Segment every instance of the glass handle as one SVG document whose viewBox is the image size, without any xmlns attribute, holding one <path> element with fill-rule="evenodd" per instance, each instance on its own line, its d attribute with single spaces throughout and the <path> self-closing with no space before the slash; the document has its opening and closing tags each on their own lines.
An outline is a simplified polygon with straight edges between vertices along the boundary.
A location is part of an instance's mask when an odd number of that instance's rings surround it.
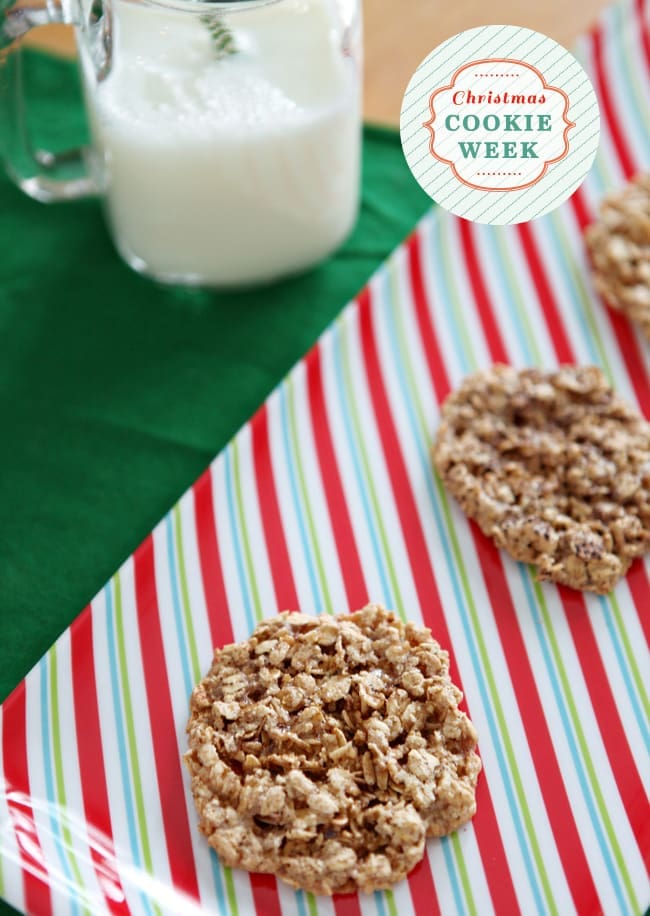
<svg viewBox="0 0 650 916">
<path fill-rule="evenodd" d="M 41 25 L 69 21 L 58 3 L 48 0 L 43 7 L 17 6 L 2 14 L 0 5 L 0 150 L 8 175 L 29 196 L 43 202 L 70 200 L 95 194 L 98 190 L 95 182 L 88 173 L 83 148 L 57 153 L 33 148 L 27 126 L 20 39 L 30 30 Z"/>
</svg>

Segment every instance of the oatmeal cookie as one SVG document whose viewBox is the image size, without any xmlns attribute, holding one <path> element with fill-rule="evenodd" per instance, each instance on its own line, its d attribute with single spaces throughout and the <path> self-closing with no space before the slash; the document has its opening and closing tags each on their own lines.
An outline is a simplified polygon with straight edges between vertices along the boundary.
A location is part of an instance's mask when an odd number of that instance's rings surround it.
<svg viewBox="0 0 650 916">
<path fill-rule="evenodd" d="M 469 376 L 445 402 L 433 452 L 434 463 L 443 481 L 469 517 L 475 519 L 484 532 L 519 561 L 538 565 L 539 578 L 603 594 L 609 592 L 635 559 L 650 548 L 650 425 L 612 391 L 599 368 L 566 366 L 551 372 L 498 365 Z"/>
<path fill-rule="evenodd" d="M 646 337 L 650 340 L 650 173 L 637 177 L 621 191 L 607 196 L 601 204 L 599 221 L 589 227 L 585 233 L 592 260 L 596 287 L 608 304 L 624 312 L 631 319 L 639 324 Z"/>
<path fill-rule="evenodd" d="M 469 820 L 475 812 L 475 788 L 481 765 L 475 750 L 477 738 L 470 720 L 457 708 L 462 695 L 449 679 L 447 654 L 432 637 L 429 630 L 407 623 L 375 604 L 349 615 L 312 617 L 286 612 L 260 623 L 248 640 L 216 651 L 211 669 L 193 691 L 188 729 L 189 750 L 185 755 L 201 831 L 226 865 L 275 874 L 290 884 L 317 894 L 374 890 L 387 887 L 405 877 L 424 855 L 426 837 L 448 834 Z"/>
</svg>

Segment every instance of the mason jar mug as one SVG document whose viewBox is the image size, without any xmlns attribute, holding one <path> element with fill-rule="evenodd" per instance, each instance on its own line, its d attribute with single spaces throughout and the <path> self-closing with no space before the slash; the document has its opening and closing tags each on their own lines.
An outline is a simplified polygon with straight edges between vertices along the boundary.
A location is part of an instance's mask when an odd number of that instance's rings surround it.
<svg viewBox="0 0 650 916">
<path fill-rule="evenodd" d="M 0 80 L 3 158 L 10 175 L 27 194 L 47 202 L 95 193 L 103 198 L 109 231 L 119 252 L 133 268 L 164 281 L 225 286 L 264 282 L 306 269 L 331 253 L 348 235 L 356 219 L 359 197 L 361 103 L 361 58 L 360 0 L 46 0 L 44 7 L 14 5 L 0 15 Z M 75 26 L 86 109 L 92 141 L 88 149 L 59 156 L 31 150 L 19 80 L 18 39 L 31 28 L 55 20 Z"/>
</svg>

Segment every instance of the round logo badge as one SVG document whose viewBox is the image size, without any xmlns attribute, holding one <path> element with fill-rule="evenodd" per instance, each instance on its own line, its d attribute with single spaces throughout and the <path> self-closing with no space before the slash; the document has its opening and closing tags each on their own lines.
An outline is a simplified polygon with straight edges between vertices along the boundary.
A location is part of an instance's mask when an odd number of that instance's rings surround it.
<svg viewBox="0 0 650 916">
<path fill-rule="evenodd" d="M 433 50 L 414 73 L 403 99 L 400 127 L 403 150 L 410 169 L 421 187 L 440 205 L 459 216 L 478 222 L 501 225 L 531 220 L 550 211 L 567 199 L 584 180 L 595 156 L 599 139 L 599 106 L 590 80 L 574 56 L 548 36 L 516 26 L 487 26 L 461 32 Z"/>
</svg>

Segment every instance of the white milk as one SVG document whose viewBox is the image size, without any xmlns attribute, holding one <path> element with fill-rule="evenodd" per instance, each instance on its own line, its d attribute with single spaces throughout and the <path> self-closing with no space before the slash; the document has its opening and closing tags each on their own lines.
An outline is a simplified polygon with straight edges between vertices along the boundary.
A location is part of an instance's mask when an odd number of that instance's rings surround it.
<svg viewBox="0 0 650 916">
<path fill-rule="evenodd" d="M 104 81 L 95 83 L 86 59 L 84 69 L 93 140 L 115 241 L 124 258 L 135 267 L 166 280 L 225 285 L 258 282 L 304 269 L 332 252 L 349 233 L 357 214 L 360 146 L 358 64 L 341 54 L 340 41 L 329 0 L 286 0 L 226 17 L 236 36 L 238 52 L 221 61 L 216 59 L 208 30 L 196 15 L 117 0 L 114 6 L 114 54 L 112 71 Z"/>
</svg>

